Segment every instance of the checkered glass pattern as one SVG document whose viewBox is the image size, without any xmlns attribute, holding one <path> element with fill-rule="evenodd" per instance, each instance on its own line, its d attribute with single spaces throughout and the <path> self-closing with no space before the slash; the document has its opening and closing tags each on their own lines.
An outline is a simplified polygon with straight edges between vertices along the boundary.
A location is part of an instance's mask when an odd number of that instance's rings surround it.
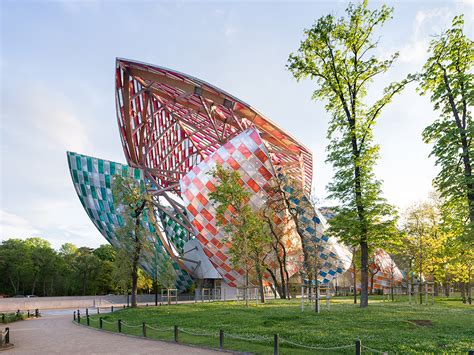
<svg viewBox="0 0 474 355">
<path fill-rule="evenodd" d="M 173 210 L 169 209 L 166 212 L 162 210 L 158 212 L 162 223 L 163 229 L 167 237 L 175 247 L 180 255 L 184 253 L 184 245 L 187 239 L 187 233 L 185 229 L 169 216 L 173 215 L 177 219 L 182 221 L 182 216 Z"/>
<path fill-rule="evenodd" d="M 197 231 L 196 236 L 203 246 L 204 251 L 218 271 L 230 286 L 239 286 L 244 284 L 243 270 L 232 267 L 229 256 L 229 242 L 225 242 L 225 237 L 219 230 L 215 216 L 216 211 L 208 196 L 215 188 L 215 180 L 209 173 L 220 163 L 224 168 L 238 171 L 245 186 L 253 193 L 249 202 L 254 209 L 260 208 L 266 200 L 270 181 L 274 175 L 274 171 L 267 149 L 257 131 L 253 129 L 249 129 L 238 135 L 218 149 L 215 153 L 211 155 L 192 169 L 180 182 L 183 200 L 191 223 Z"/>
<path fill-rule="evenodd" d="M 342 274 L 350 267 L 352 254 L 347 248 L 337 242 L 335 238 L 326 236 L 324 232 L 327 228 L 326 220 L 319 211 L 314 209 L 308 198 L 304 196 L 301 198 L 296 197 L 296 192 L 294 188 L 286 184 L 283 189 L 289 195 L 291 208 L 298 211 L 298 217 L 302 235 L 303 246 L 308 253 L 321 261 L 320 269 L 318 277 L 319 283 L 324 284 L 328 283 L 338 274 Z M 283 174 L 279 173 L 279 177 L 285 183 L 285 178 Z"/>
<path fill-rule="evenodd" d="M 401 283 L 403 279 L 403 275 L 389 254 L 382 249 L 376 249 L 373 256 L 373 263 L 368 267 L 374 271 L 378 269 L 377 273 L 374 276 L 374 289 L 381 289 L 390 287 Z"/>
<path fill-rule="evenodd" d="M 111 187 L 113 175 L 129 176 L 144 184 L 143 172 L 139 169 L 132 168 L 121 164 L 74 153 L 67 152 L 68 161 L 71 174 L 76 191 L 83 206 L 91 220 L 104 237 L 115 247 L 120 247 L 114 229 L 123 225 L 123 217 L 117 211 L 114 204 Z M 150 248 L 146 248 L 141 265 L 150 276 L 155 277 L 156 269 L 161 273 L 166 272 L 167 259 L 171 261 L 176 274 L 176 289 L 185 290 L 192 284 L 192 280 L 188 273 L 178 265 L 176 261 L 169 255 L 155 229 L 154 225 L 145 218 L 144 226 L 148 234 L 147 238 L 152 244 Z"/>
</svg>

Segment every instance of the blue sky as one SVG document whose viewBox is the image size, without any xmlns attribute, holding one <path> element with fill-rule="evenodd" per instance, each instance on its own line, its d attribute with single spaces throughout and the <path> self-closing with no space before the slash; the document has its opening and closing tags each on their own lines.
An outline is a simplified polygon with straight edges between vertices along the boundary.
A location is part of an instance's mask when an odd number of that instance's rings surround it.
<svg viewBox="0 0 474 355">
<path fill-rule="evenodd" d="M 342 15 L 347 1 L 269 2 L 212 2 L 190 1 L 177 2 L 99 1 L 4 1 L 0 1 L 1 31 L 0 214 L 0 238 L 40 236 L 49 240 L 55 248 L 66 242 L 94 247 L 105 242 L 88 218 L 77 197 L 67 168 L 66 149 L 119 162 L 125 162 L 117 129 L 114 96 L 114 66 L 116 57 L 128 58 L 169 67 L 208 81 L 249 103 L 310 147 L 314 154 L 314 186 L 317 196 L 324 201 L 326 193 L 325 187 L 332 177 L 331 167 L 325 163 L 326 130 L 329 116 L 324 109 L 324 103 L 310 101 L 313 85 L 310 81 L 297 83 L 285 68 L 288 53 L 297 49 L 304 30 L 321 16 L 328 14 Z M 421 141 L 421 131 L 436 116 L 428 99 L 418 95 L 413 84 L 396 98 L 381 116 L 375 130 L 376 141 L 381 144 L 381 158 L 377 166 L 378 177 L 384 181 L 383 188 L 386 198 L 402 210 L 412 203 L 427 197 L 435 174 L 434 159 L 428 157 L 430 147 Z M 388 5 L 395 6 L 394 19 L 379 32 L 380 42 L 378 53 L 383 57 L 400 50 L 400 58 L 391 72 L 378 80 L 370 89 L 369 102 L 377 99 L 384 85 L 420 69 L 426 58 L 426 50 L 430 37 L 448 27 L 453 16 L 463 12 L 466 16 L 466 30 L 472 38 L 473 1 L 388 1 Z M 372 1 L 369 6 L 378 7 L 382 2 Z"/>
</svg>

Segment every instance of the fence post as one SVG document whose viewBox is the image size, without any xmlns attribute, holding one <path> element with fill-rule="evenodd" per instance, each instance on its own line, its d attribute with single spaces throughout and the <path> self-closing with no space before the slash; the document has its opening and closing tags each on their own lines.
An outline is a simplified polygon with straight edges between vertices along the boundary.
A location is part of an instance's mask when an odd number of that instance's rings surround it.
<svg viewBox="0 0 474 355">
<path fill-rule="evenodd" d="M 100 307 L 97 307 L 97 314 L 100 314 Z"/>
<path fill-rule="evenodd" d="M 328 310 L 330 310 L 330 293 L 329 286 L 326 290 L 326 305 Z"/>
<path fill-rule="evenodd" d="M 223 349 L 224 347 L 224 331 L 221 329 L 220 328 L 219 335 L 219 339 L 220 349 Z"/>
<path fill-rule="evenodd" d="M 146 334 L 146 324 L 144 321 L 142 324 L 142 331 L 143 337 L 144 337 L 148 336 Z"/>
<path fill-rule="evenodd" d="M 119 318 L 117 325 L 118 323 L 118 332 L 121 333 L 121 321 Z"/>
<path fill-rule="evenodd" d="M 99 319 L 99 325 L 100 329 L 103 329 L 103 320 L 101 316 Z"/>
<path fill-rule="evenodd" d="M 411 304 L 411 283 L 408 283 L 408 292 L 409 300 L 409 304 Z"/>
<path fill-rule="evenodd" d="M 355 347 L 356 353 L 356 355 L 361 355 L 361 340 L 359 339 L 357 340 L 356 341 Z"/>
<path fill-rule="evenodd" d="M 112 307 L 111 305 L 111 313 L 113 313 L 114 309 L 113 305 Z"/>
<path fill-rule="evenodd" d="M 274 355 L 278 355 L 279 353 L 279 338 L 278 334 L 274 334 Z"/>
<path fill-rule="evenodd" d="M 79 325 L 80 323 L 80 311 L 78 308 L 77 313 L 77 318 Z"/>
<path fill-rule="evenodd" d="M 88 313 L 86 316 L 87 326 L 91 325 L 90 324 L 90 321 Z"/>
<path fill-rule="evenodd" d="M 177 344 L 178 340 L 179 330 L 177 325 L 174 325 L 174 340 Z"/>
<path fill-rule="evenodd" d="M 38 318 L 39 316 L 39 309 L 35 309 L 35 317 Z"/>
<path fill-rule="evenodd" d="M 76 321 L 76 311 L 74 311 L 73 314 L 73 321 Z"/>
<path fill-rule="evenodd" d="M 429 283 L 425 282 L 425 304 L 428 305 L 428 284 Z"/>
<path fill-rule="evenodd" d="M 301 309 L 303 313 L 304 309 L 304 295 L 305 297 L 304 290 L 304 286 L 301 286 Z"/>
<path fill-rule="evenodd" d="M 6 332 L 5 337 L 5 344 L 9 344 L 10 340 L 10 332 L 9 334 L 10 329 L 11 328 L 7 327 L 5 329 Z"/>
<path fill-rule="evenodd" d="M 27 318 L 30 318 L 30 311 L 28 308 L 27 313 Z"/>
<path fill-rule="evenodd" d="M 2 323 L 6 323 L 5 316 L 4 312 L 3 314 L 2 312 Z"/>
<path fill-rule="evenodd" d="M 87 307 L 86 310 L 86 318 L 89 314 L 88 308 Z"/>
</svg>

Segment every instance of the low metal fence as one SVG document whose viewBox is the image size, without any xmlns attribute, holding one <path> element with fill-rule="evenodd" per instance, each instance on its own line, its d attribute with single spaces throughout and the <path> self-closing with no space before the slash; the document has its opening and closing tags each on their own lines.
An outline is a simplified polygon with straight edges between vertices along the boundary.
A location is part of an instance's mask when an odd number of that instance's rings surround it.
<svg viewBox="0 0 474 355">
<path fill-rule="evenodd" d="M 25 311 L 27 312 L 22 312 L 19 310 L 15 311 L 17 312 L 7 313 L 1 313 L 0 319 L 3 324 L 8 323 L 23 319 L 34 318 L 40 317 L 40 310 L 36 309 L 31 311 L 29 310 Z"/>
<path fill-rule="evenodd" d="M 181 334 L 185 334 L 194 337 L 202 337 L 215 339 L 216 348 L 232 350 L 226 346 L 226 339 L 237 340 L 247 342 L 253 342 L 272 347 L 274 355 L 278 355 L 280 351 L 280 345 L 286 345 L 286 347 L 297 348 L 304 350 L 325 352 L 341 350 L 354 351 L 356 355 L 364 353 L 369 353 L 388 354 L 387 352 L 379 350 L 363 345 L 361 340 L 359 339 L 352 343 L 330 347 L 311 344 L 302 344 L 280 336 L 279 334 L 275 334 L 271 337 L 258 335 L 247 336 L 249 335 L 227 333 L 223 329 L 213 332 L 208 332 L 186 328 L 175 325 L 172 327 L 158 327 L 142 322 L 138 324 L 131 324 L 120 319 L 113 321 L 108 320 L 103 317 L 91 317 L 86 309 L 85 316 L 81 316 L 80 310 L 74 311 L 73 316 L 73 321 L 79 324 L 88 326 L 108 331 L 160 340 L 168 340 L 176 342 L 174 343 L 194 344 L 190 342 L 183 341 Z M 162 337 L 150 336 L 150 332 L 162 334 Z"/>
</svg>

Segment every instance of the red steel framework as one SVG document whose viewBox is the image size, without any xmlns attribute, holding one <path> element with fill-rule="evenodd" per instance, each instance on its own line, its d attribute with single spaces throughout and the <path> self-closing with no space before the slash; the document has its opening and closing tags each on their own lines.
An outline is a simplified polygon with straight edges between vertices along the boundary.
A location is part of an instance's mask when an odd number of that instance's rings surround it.
<svg viewBox="0 0 474 355">
<path fill-rule="evenodd" d="M 248 128 L 257 128 L 270 153 L 273 164 L 284 166 L 286 172 L 291 174 L 300 181 L 306 190 L 310 192 L 312 177 L 312 154 L 310 150 L 249 105 L 220 89 L 194 77 L 165 68 L 139 62 L 118 58 L 116 62 L 116 102 L 118 123 L 124 152 L 129 165 L 144 170 L 146 176 L 154 185 L 151 193 L 157 197 L 164 197 L 182 218 L 169 216 L 193 235 L 193 231 L 183 211 L 183 207 L 176 199 L 171 197 L 169 193 L 181 195 L 179 180 L 195 166 L 228 141 Z M 163 207 L 157 202 L 157 208 Z"/>
</svg>

